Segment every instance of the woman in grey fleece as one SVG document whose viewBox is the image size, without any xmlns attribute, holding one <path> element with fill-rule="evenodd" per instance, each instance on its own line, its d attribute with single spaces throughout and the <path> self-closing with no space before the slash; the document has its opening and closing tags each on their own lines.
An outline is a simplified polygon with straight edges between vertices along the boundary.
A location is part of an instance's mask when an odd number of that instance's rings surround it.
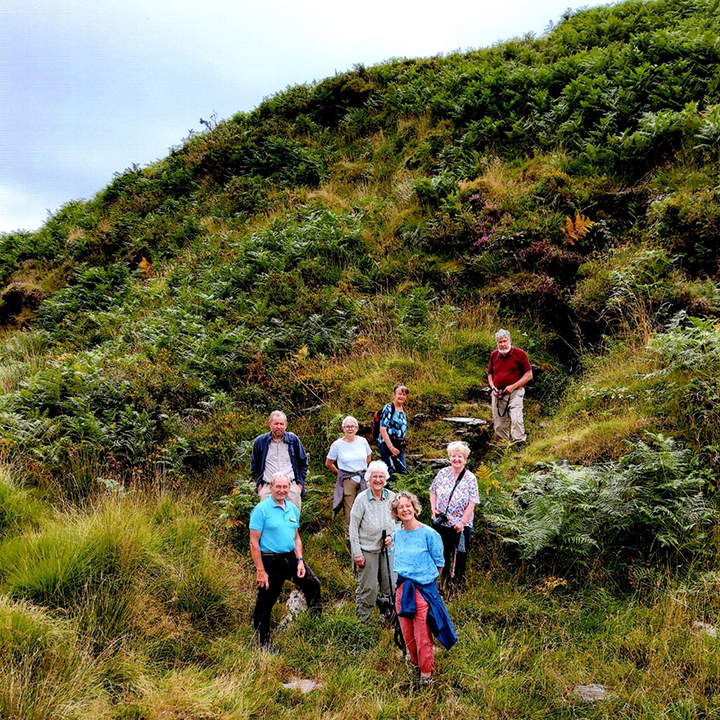
<svg viewBox="0 0 720 720">
<path fill-rule="evenodd" d="M 391 582 L 388 572 L 388 562 L 383 548 L 389 553 L 392 542 L 392 535 L 398 525 L 390 513 L 390 504 L 396 494 L 384 487 L 390 472 L 383 461 L 373 461 L 368 466 L 365 477 L 369 488 L 359 494 L 352 507 L 350 518 L 349 532 L 351 551 L 357 570 L 358 587 L 356 593 L 357 615 L 362 619 L 370 619 L 376 603 L 384 615 L 392 613 Z M 383 545 L 383 531 L 385 531 L 385 540 Z"/>
</svg>

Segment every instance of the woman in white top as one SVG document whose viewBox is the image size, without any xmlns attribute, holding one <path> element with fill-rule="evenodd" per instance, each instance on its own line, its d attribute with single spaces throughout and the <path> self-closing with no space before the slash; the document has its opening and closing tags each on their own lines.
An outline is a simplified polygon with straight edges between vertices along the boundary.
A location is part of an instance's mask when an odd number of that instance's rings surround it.
<svg viewBox="0 0 720 720">
<path fill-rule="evenodd" d="M 325 464 L 337 477 L 333 500 L 334 515 L 343 507 L 345 533 L 347 538 L 350 519 L 350 513 L 355 499 L 360 492 L 366 488 L 365 477 L 365 472 L 372 457 L 370 446 L 365 438 L 357 436 L 359 426 L 357 420 L 351 416 L 347 416 L 342 423 L 344 436 L 332 443 Z"/>
</svg>

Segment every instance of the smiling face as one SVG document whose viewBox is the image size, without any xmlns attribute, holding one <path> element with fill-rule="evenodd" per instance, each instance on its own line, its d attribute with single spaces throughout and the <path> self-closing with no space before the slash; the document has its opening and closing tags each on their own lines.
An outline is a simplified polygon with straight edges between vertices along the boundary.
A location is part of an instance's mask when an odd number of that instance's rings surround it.
<svg viewBox="0 0 720 720">
<path fill-rule="evenodd" d="M 286 476 L 282 475 L 278 475 L 273 477 L 271 486 L 270 487 L 271 494 L 274 500 L 278 503 L 280 503 L 286 499 L 290 489 L 290 482 Z"/>
<path fill-rule="evenodd" d="M 342 428 L 346 438 L 354 438 L 358 430 L 358 423 L 351 421 L 344 422 Z"/>
<path fill-rule="evenodd" d="M 409 393 L 408 388 L 401 385 L 394 390 L 393 397 L 393 401 L 398 405 L 404 405 L 408 397 Z"/>
<path fill-rule="evenodd" d="M 451 466 L 457 473 L 464 468 L 467 462 L 467 458 L 461 453 L 456 451 L 449 454 L 449 458 Z"/>
<path fill-rule="evenodd" d="M 269 421 L 270 432 L 275 440 L 281 440 L 287 428 L 287 420 L 285 415 L 281 413 L 273 414 Z"/>
<path fill-rule="evenodd" d="M 396 514 L 403 524 L 411 523 L 415 518 L 415 509 L 410 499 L 406 497 L 401 497 L 398 501 L 396 507 Z"/>
<path fill-rule="evenodd" d="M 376 494 L 380 492 L 385 485 L 386 480 L 385 473 L 381 471 L 373 471 L 370 476 L 369 483 L 371 488 Z"/>
</svg>

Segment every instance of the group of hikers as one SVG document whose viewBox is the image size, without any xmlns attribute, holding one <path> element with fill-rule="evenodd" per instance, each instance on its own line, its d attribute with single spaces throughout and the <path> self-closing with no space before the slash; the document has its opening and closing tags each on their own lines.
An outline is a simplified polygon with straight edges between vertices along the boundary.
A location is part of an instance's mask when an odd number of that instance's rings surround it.
<svg viewBox="0 0 720 720">
<path fill-rule="evenodd" d="M 420 685 L 430 685 L 434 668 L 433 636 L 447 649 L 458 641 L 438 587 L 438 579 L 443 591 L 460 590 L 464 583 L 475 508 L 480 499 L 477 478 L 466 467 L 471 448 L 462 440 L 447 445 L 449 465 L 438 472 L 429 489 L 432 518 L 431 527 L 418 521 L 422 506 L 413 492 L 390 490 L 396 475 L 407 473 L 405 454 L 408 421 L 404 408 L 410 392 L 405 384 L 395 385 L 392 398 L 377 415 L 377 445 L 381 460 L 373 460 L 369 441 L 358 435 L 359 422 L 349 415 L 342 422 L 343 436 L 331 444 L 325 464 L 337 476 L 333 504 L 336 514 L 341 511 L 357 578 L 356 611 L 361 620 L 369 621 L 376 605 L 383 617 L 396 626 L 396 641 L 406 649 L 412 663 L 418 667 Z M 288 431 L 286 414 L 276 410 L 269 416 L 269 431 L 254 439 L 250 468 L 260 499 L 250 516 L 250 547 L 258 590 L 252 622 L 262 649 L 274 651 L 270 636 L 271 613 L 286 580 L 295 583 L 304 594 L 310 613 L 322 612 L 320 582 L 304 558 L 299 523 L 308 465 L 307 455 L 298 436 Z M 524 386 L 533 378 L 526 352 L 512 346 L 509 332 L 500 329 L 495 336 L 497 347 L 490 355 L 487 378 L 491 392 L 494 431 L 504 442 L 524 443 L 526 439 L 523 421 Z"/>
</svg>

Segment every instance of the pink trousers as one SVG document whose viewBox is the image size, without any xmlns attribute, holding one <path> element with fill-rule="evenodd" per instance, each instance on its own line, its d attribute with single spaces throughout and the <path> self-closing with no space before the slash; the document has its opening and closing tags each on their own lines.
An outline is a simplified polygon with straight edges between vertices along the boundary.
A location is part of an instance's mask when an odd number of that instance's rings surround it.
<svg viewBox="0 0 720 720">
<path fill-rule="evenodd" d="M 402 589 L 403 583 L 397 588 L 396 597 L 396 608 L 399 618 L 402 633 L 411 661 L 419 666 L 421 673 L 431 673 L 434 669 L 434 652 L 430 630 L 427 624 L 428 605 L 419 591 L 415 589 L 416 613 L 414 618 L 408 618 L 400 617 Z"/>
</svg>

